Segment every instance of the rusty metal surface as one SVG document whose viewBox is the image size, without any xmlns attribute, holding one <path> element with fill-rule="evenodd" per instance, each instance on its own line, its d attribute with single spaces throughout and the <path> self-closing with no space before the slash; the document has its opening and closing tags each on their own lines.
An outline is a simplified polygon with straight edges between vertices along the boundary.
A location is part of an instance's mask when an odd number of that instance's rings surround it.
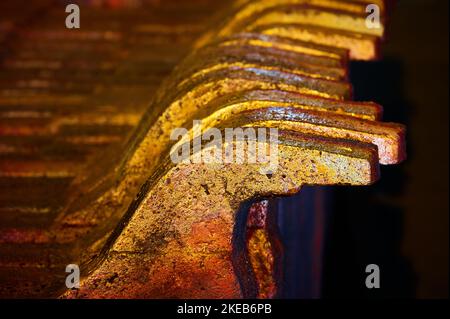
<svg viewBox="0 0 450 319">
<path fill-rule="evenodd" d="M 1 142 L 2 206 L 0 237 L 0 279 L 2 296 L 59 296 L 74 298 L 233 298 L 250 297 L 269 298 L 278 296 L 282 253 L 267 200 L 256 203 L 247 212 L 241 213 L 242 205 L 252 199 L 294 194 L 304 185 L 369 185 L 379 179 L 379 164 L 396 164 L 405 159 L 404 127 L 399 124 L 381 122 L 382 107 L 374 103 L 351 101 L 352 88 L 347 76 L 349 59 L 374 59 L 384 29 L 369 29 L 364 26 L 366 1 L 312 0 L 249 0 L 220 5 L 211 1 L 158 2 L 149 1 L 145 11 L 138 8 L 117 11 L 92 9 L 93 25 L 83 32 L 51 31 L 57 11 L 48 10 L 41 23 L 49 28 L 23 29 L 5 42 L 9 49 L 3 58 L 0 79 Z M 240 127 L 279 128 L 279 139 L 258 144 L 269 154 L 276 143 L 278 152 L 278 170 L 261 174 L 261 164 L 239 163 L 173 163 L 170 158 L 171 147 L 196 139 L 193 120 L 202 120 L 200 129 Z M 64 291 L 64 267 L 70 263 L 81 264 L 83 278 L 80 290 Z M 170 139 L 171 132 L 180 126 L 192 132 L 178 143 Z M 219 23 L 206 24 L 208 15 L 216 9 Z M 236 140 L 231 145 L 233 154 L 240 145 L 248 146 L 249 141 Z M 198 151 L 205 157 L 211 148 Z M 103 23 L 113 16 L 115 23 Z M 378 2 L 384 14 L 384 1 Z M 73 53 L 84 48 L 82 56 Z M 194 152 L 190 159 L 200 156 Z"/>
<path fill-rule="evenodd" d="M 74 32 L 65 28 L 65 1 L 2 1 L 0 5 L 1 39 L 0 100 L 0 296 L 8 297 L 54 296 L 65 275 L 61 270 L 70 262 L 79 260 L 80 244 L 86 237 L 76 235 L 95 232 L 95 236 L 103 237 L 93 217 L 87 222 L 75 218 L 71 221 L 57 222 L 72 196 L 81 192 L 74 179 L 81 178 L 93 170 L 97 157 L 106 152 L 112 154 L 117 151 L 140 120 L 161 80 L 168 75 L 174 66 L 188 51 L 192 43 L 207 26 L 208 15 L 220 8 L 220 3 L 199 0 L 191 1 L 141 1 L 141 6 L 133 7 L 133 1 L 79 1 L 82 15 L 82 27 Z M 63 229 L 57 236 L 53 230 L 55 222 Z M 103 162 L 105 170 L 113 169 L 108 163 Z M 105 228 L 110 231 L 114 222 Z"/>
</svg>

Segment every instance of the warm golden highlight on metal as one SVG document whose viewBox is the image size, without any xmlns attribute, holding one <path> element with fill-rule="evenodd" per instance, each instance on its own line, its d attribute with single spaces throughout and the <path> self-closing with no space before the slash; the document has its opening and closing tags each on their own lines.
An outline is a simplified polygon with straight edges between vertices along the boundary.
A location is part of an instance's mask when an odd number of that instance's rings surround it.
<svg viewBox="0 0 450 319">
<path fill-rule="evenodd" d="M 242 0 L 220 5 L 217 1 L 152 1 L 143 9 L 129 8 L 119 15 L 119 11 L 90 8 L 84 15 L 94 17 L 84 31 L 77 33 L 78 43 L 68 41 L 74 34 L 68 31 L 50 32 L 45 25 L 32 30 L 23 29 L 16 40 L 6 42 L 12 53 L 2 62 L 0 109 L 2 119 L 14 119 L 0 124 L 0 180 L 4 185 L 17 187 L 15 191 L 1 194 L 3 227 L 0 231 L 0 275 L 2 295 L 78 298 L 277 298 L 279 283 L 278 261 L 281 251 L 273 230 L 268 225 L 271 209 L 264 200 L 249 208 L 246 224 L 236 223 L 242 204 L 254 199 L 295 194 L 304 185 L 369 185 L 379 179 L 379 164 L 396 164 L 405 159 L 405 128 L 399 124 L 381 122 L 382 107 L 376 103 L 352 101 L 352 87 L 348 80 L 348 59 L 370 60 L 378 57 L 377 45 L 384 35 L 385 7 L 383 1 L 306 0 Z M 277 171 L 261 173 L 261 163 L 172 163 L 171 148 L 178 143 L 192 143 L 195 137 L 193 120 L 201 120 L 201 129 L 251 128 L 278 129 L 278 141 L 268 140 L 259 145 L 269 155 L 273 143 L 277 143 Z M 79 264 L 82 274 L 81 289 L 65 290 L 64 267 L 70 263 Z M 369 2 L 379 4 L 382 16 L 380 29 L 366 27 L 366 6 Z M 248 147 L 249 141 L 236 140 L 229 145 L 224 140 L 222 154 L 230 150 L 239 158 L 236 148 Z M 190 133 L 180 141 L 171 140 L 171 134 L 175 128 L 186 128 Z M 58 13 L 56 9 L 42 19 L 51 27 Z M 97 22 L 114 18 L 118 21 L 107 30 Z M 217 11 L 218 23 L 207 24 L 210 11 Z M 24 272 L 26 279 L 15 280 L 9 274 L 18 271 Z M 75 50 L 83 52 L 77 59 L 70 58 Z M 212 150 L 207 147 L 199 151 L 203 156 Z M 95 35 L 101 39 L 94 45 L 90 42 Z M 199 156 L 193 150 L 188 158 Z"/>
</svg>

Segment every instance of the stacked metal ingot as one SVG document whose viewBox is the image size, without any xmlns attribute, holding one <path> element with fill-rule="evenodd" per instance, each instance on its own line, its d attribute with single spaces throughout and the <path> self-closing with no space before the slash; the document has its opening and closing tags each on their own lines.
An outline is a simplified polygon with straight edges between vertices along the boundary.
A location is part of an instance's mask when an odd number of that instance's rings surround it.
<svg viewBox="0 0 450 319">
<path fill-rule="evenodd" d="M 81 191 L 74 179 L 86 176 L 100 166 L 96 158 L 115 154 L 131 133 L 148 107 L 154 92 L 176 63 L 189 52 L 191 44 L 208 26 L 209 15 L 221 7 L 220 3 L 200 0 L 192 1 L 82 1 L 27 0 L 25 1 L 0 1 L 0 253 L 0 297 L 46 297 L 59 295 L 58 290 L 64 282 L 66 264 L 80 262 L 80 254 L 91 241 L 86 234 L 92 234 L 93 240 L 104 235 L 97 229 L 103 225 L 92 218 L 88 223 L 78 220 L 59 222 L 59 217 L 68 207 L 81 202 L 71 203 L 70 199 Z M 67 3 L 78 3 L 80 10 L 80 29 L 67 29 L 65 23 L 67 15 L 65 8 Z M 101 165 L 107 170 L 112 167 L 103 161 Z M 63 230 L 53 231 L 56 223 Z M 111 231 L 113 224 L 104 231 Z"/>
<path fill-rule="evenodd" d="M 24 277 L 17 276 L 16 282 L 45 273 L 51 284 L 43 294 L 85 298 L 201 298 L 278 297 L 281 253 L 269 208 L 265 201 L 242 211 L 248 201 L 257 198 L 294 194 L 304 185 L 368 185 L 378 180 L 379 164 L 396 164 L 405 158 L 403 125 L 380 122 L 382 107 L 372 102 L 351 102 L 351 87 L 347 77 L 348 59 L 374 59 L 377 55 L 377 45 L 384 31 L 384 1 L 376 1 L 382 15 L 380 29 L 371 29 L 366 26 L 366 6 L 374 1 L 314 0 L 242 0 L 229 3 L 214 25 L 195 44 L 191 52 L 155 90 L 146 90 L 149 78 L 163 78 L 143 69 L 152 53 L 147 43 L 137 41 L 131 53 L 127 50 L 117 69 L 88 96 L 80 94 L 91 87 L 80 81 L 59 81 L 50 89 L 52 95 L 38 98 L 14 90 L 4 101 L 15 106 L 38 100 L 86 105 L 86 113 L 64 114 L 56 121 L 36 120 L 44 128 L 19 132 L 46 132 L 65 139 L 64 129 L 71 127 L 78 135 L 94 125 L 102 135 L 110 131 L 108 125 L 137 125 L 124 143 L 90 156 L 87 167 L 70 169 L 70 163 L 60 164 L 67 174 L 48 173 L 57 166 L 39 164 L 43 173 L 39 178 L 47 183 L 46 176 L 70 176 L 63 192 L 60 185 L 52 186 L 64 199 L 48 196 L 49 184 L 40 185 L 42 193 L 38 199 L 49 198 L 56 208 L 51 218 L 44 218 L 40 228 L 34 229 L 38 222 L 28 216 L 29 229 L 16 229 L 22 223 L 15 219 L 0 235 L 3 250 L 11 249 L 2 260 L 1 279 L 7 282 L 12 276 L 7 273 L 8 261 L 12 271 L 23 271 Z M 194 158 L 207 156 L 211 149 L 207 147 L 192 152 L 184 162 L 176 163 L 172 159 L 173 147 L 197 139 L 193 120 L 201 120 L 200 131 L 233 128 L 278 129 L 278 138 L 260 143 L 267 155 L 277 146 L 277 170 L 264 171 L 264 165 L 240 161 L 228 163 L 205 163 Z M 64 291 L 64 263 L 79 263 L 83 277 L 80 289 Z M 249 144 L 249 140 L 236 140 L 231 143 L 222 142 L 223 155 L 227 150 L 237 156 L 236 149 Z M 178 29 L 141 26 L 134 29 L 137 33 L 151 30 L 160 35 Z M 181 142 L 170 138 L 175 128 L 185 128 L 191 132 Z M 109 113 L 104 109 L 98 114 L 90 103 L 118 107 Z M 56 144 L 53 150 L 66 159 L 67 150 Z M 111 49 L 111 59 L 119 59 L 121 48 Z M 36 261 L 43 257 L 42 267 L 45 271 L 38 272 Z M 151 102 L 148 108 L 135 106 L 146 100 Z M 36 199 L 31 199 L 27 208 L 36 209 Z M 114 32 L 110 30 L 102 35 L 114 39 Z M 17 295 L 30 293 L 25 290 L 22 285 Z M 19 176 L 10 175 L 9 185 Z M 98 60 L 108 64 L 103 54 Z M 31 285 L 40 281 L 29 279 Z M 54 91 L 63 90 L 59 97 Z M 189 16 L 180 10 L 178 14 Z"/>
</svg>

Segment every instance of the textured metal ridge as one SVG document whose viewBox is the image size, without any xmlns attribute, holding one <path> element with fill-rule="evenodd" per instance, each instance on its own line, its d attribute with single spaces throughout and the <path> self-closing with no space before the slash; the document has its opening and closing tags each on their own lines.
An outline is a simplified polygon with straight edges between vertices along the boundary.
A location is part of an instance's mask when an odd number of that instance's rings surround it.
<svg viewBox="0 0 450 319">
<path fill-rule="evenodd" d="M 45 145 L 51 138 L 53 147 L 47 154 L 63 153 L 69 136 L 77 148 L 68 148 L 75 153 L 93 144 L 117 142 L 114 147 L 105 148 L 86 159 L 83 167 L 67 160 L 35 161 L 35 166 L 20 166 L 17 162 L 3 163 L 2 178 L 49 177 L 57 190 L 64 183 L 64 198 L 33 206 L 33 199 L 25 207 L 38 210 L 56 206 L 53 220 L 43 220 L 40 229 L 11 227 L 0 230 L 0 243 L 7 257 L 0 257 L 0 274 L 7 282 L 8 270 L 31 268 L 37 273 L 44 267 L 52 284 L 40 292 L 29 292 L 34 288 L 19 288 L 15 295 L 46 295 L 73 298 L 271 298 L 279 295 L 279 262 L 282 251 L 270 222 L 270 208 L 264 200 L 247 209 L 243 209 L 250 200 L 295 194 L 304 185 L 370 185 L 379 178 L 379 165 L 396 164 L 406 159 L 404 125 L 381 122 L 382 107 L 376 103 L 351 101 L 352 87 L 348 80 L 348 63 L 350 59 L 370 60 L 378 57 L 378 44 L 383 37 L 386 7 L 383 1 L 305 0 L 240 0 L 226 5 L 218 15 L 219 21 L 194 42 L 188 54 L 150 95 L 144 83 L 157 71 L 139 72 L 141 58 L 149 54 L 148 45 L 137 42 L 124 61 L 104 86 L 114 90 L 87 97 L 81 92 L 92 88 L 79 84 L 55 85 L 49 93 L 38 89 L 40 100 L 28 99 L 37 93 L 31 90 L 15 94 L 16 87 L 8 92 L 16 97 L 1 95 L 0 103 L 5 115 L 15 111 L 16 105 L 32 105 L 25 111 L 40 115 L 38 121 L 29 120 L 29 126 L 0 125 L 0 133 L 5 136 L 4 153 L 28 142 L 31 159 L 46 155 L 37 145 Z M 173 163 L 170 158 L 172 147 L 191 142 L 196 138 L 193 120 L 201 120 L 201 130 L 241 127 L 260 129 L 278 128 L 279 139 L 258 143 L 269 155 L 275 143 L 278 151 L 278 169 L 261 174 L 262 164 L 234 163 L 195 163 L 196 151 L 190 153 L 191 163 Z M 71 262 L 80 264 L 83 276 L 80 289 L 64 291 L 64 272 L 53 278 L 50 270 Z M 381 7 L 382 25 L 377 30 L 365 26 L 365 6 L 375 2 Z M 76 113 L 54 118 L 52 114 L 62 111 L 40 106 L 53 103 L 82 106 Z M 181 126 L 191 133 L 178 143 L 170 138 L 171 132 Z M 249 144 L 248 140 L 236 140 L 230 145 L 222 144 L 224 154 Z M 96 138 L 70 133 L 75 125 L 75 130 L 95 130 Z M 2 67 L 17 67 L 28 58 L 7 60 Z M 36 265 L 36 250 L 49 257 L 43 264 Z M 154 29 L 144 24 L 135 28 L 132 34 Z M 111 48 L 112 60 L 121 58 L 116 49 Z M 205 157 L 212 149 L 207 147 L 197 152 Z M 88 106 L 93 101 L 105 101 L 97 108 Z M 109 32 L 107 41 L 115 41 L 114 33 Z M 46 61 L 48 70 L 59 65 Z M 20 251 L 21 261 L 13 252 L 17 246 Z M 4 209 L 20 209 L 9 203 Z M 2 296 L 13 290 L 5 286 Z M 39 59 L 30 61 L 39 69 Z M 11 225 L 16 226 L 21 223 L 13 219 Z M 166 29 L 155 27 L 156 34 Z M 61 36 L 57 34 L 46 34 L 51 38 Z"/>
</svg>

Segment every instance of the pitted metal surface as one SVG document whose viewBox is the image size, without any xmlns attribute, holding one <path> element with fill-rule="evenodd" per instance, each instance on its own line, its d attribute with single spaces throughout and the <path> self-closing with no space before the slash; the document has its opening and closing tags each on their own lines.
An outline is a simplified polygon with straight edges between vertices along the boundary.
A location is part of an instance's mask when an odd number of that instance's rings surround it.
<svg viewBox="0 0 450 319">
<path fill-rule="evenodd" d="M 97 84 L 69 80 L 42 87 L 30 88 L 40 82 L 18 79 L 18 83 L 27 83 L 26 91 L 6 82 L 0 102 L 4 116 L 16 111 L 18 105 L 30 105 L 26 112 L 38 112 L 40 119 L 17 120 L 20 125 L 1 125 L 0 129 L 5 137 L 4 151 L 14 154 L 1 171 L 8 186 L 22 178 L 36 178 L 42 193 L 21 206 L 12 204 L 13 196 L 5 196 L 3 209 L 28 211 L 47 209 L 52 211 L 53 218 L 43 218 L 39 228 L 31 213 L 22 213 L 27 224 L 12 216 L 0 234 L 1 249 L 9 253 L 0 258 L 2 279 L 6 282 L 1 294 L 62 296 L 72 298 L 236 298 L 249 297 L 270 298 L 278 296 L 282 250 L 271 220 L 273 213 L 265 198 L 295 194 L 304 185 L 370 185 L 379 178 L 379 164 L 397 164 L 405 159 L 405 128 L 399 124 L 381 122 L 382 107 L 376 103 L 351 101 L 352 89 L 348 79 L 348 59 L 370 60 L 377 57 L 377 46 L 384 33 L 385 9 L 383 0 L 378 3 L 383 15 L 380 29 L 368 29 L 365 24 L 367 1 L 315 0 L 253 0 L 232 2 L 220 8 L 206 1 L 182 1 L 186 6 L 206 19 L 206 8 L 217 8 L 219 23 L 203 27 L 190 21 L 178 29 L 170 23 L 173 14 L 183 16 L 183 10 L 169 4 L 152 3 L 146 12 L 152 16 L 167 12 L 167 25 L 136 25 L 127 33 L 109 31 L 86 33 L 86 40 L 100 33 L 108 44 L 115 41 L 116 47 L 110 49 L 113 61 L 109 64 L 101 57 L 102 65 L 115 65 L 112 72 Z M 265 164 L 246 163 L 244 158 L 236 163 L 197 163 L 194 158 L 207 156 L 212 150 L 208 146 L 189 154 L 190 163 L 174 163 L 170 158 L 172 147 L 195 141 L 197 130 L 236 128 L 278 129 L 278 139 L 257 143 L 268 156 L 277 147 L 277 170 L 260 173 Z M 1 68 L 24 66 L 28 73 L 33 68 L 50 70 L 64 64 L 59 57 L 43 62 L 34 57 L 7 59 Z M 71 262 L 80 264 L 83 276 L 80 289 L 64 291 L 64 272 L 54 278 L 52 272 Z M 29 284 L 14 291 L 8 272 L 30 268 L 28 277 L 45 274 L 51 284 L 36 292 L 33 285 L 45 280 L 30 279 Z M 94 149 L 82 168 L 68 159 L 68 141 L 82 149 L 90 147 Z M 221 143 L 221 155 L 230 152 L 239 158 L 236 149 L 250 147 L 248 139 Z M 19 148 L 14 145 L 31 145 L 25 149 L 33 161 L 22 166 L 17 160 Z M 158 69 L 158 62 L 168 58 L 166 52 L 172 52 L 174 58 L 166 65 L 176 65 L 170 75 Z M 41 188 L 59 190 L 64 184 L 64 198 L 45 202 L 49 195 Z M 191 132 L 178 142 L 170 138 L 173 129 L 182 127 Z M 44 33 L 35 37 L 49 37 L 48 46 L 68 33 Z M 80 106 L 70 112 L 46 106 L 56 103 Z M 146 32 L 159 35 L 161 44 L 148 43 L 150 38 L 138 36 Z M 16 195 L 18 201 L 32 187 L 28 181 Z M 178 62 L 181 53 L 171 51 L 185 44 L 187 56 Z M 132 49 L 121 51 L 118 47 L 127 46 L 131 35 L 134 45 Z M 241 208 L 253 199 L 262 199 L 245 211 Z M 138 14 L 144 22 L 149 16 L 131 10 L 128 17 Z M 38 147 L 48 141 L 55 146 L 45 151 Z M 149 78 L 155 79 L 154 90 L 148 90 Z M 76 75 L 91 79 L 97 72 Z M 206 31 L 195 38 L 193 29 Z M 200 127 L 193 127 L 194 120 L 201 120 Z M 89 57 L 95 46 L 87 45 Z M 44 160 L 45 154 L 51 154 L 49 163 Z M 155 46 L 162 52 L 150 53 Z M 80 93 L 88 89 L 93 91 L 88 95 Z M 98 147 L 113 142 L 116 146 Z M 174 37 L 182 43 L 170 43 Z"/>
</svg>

